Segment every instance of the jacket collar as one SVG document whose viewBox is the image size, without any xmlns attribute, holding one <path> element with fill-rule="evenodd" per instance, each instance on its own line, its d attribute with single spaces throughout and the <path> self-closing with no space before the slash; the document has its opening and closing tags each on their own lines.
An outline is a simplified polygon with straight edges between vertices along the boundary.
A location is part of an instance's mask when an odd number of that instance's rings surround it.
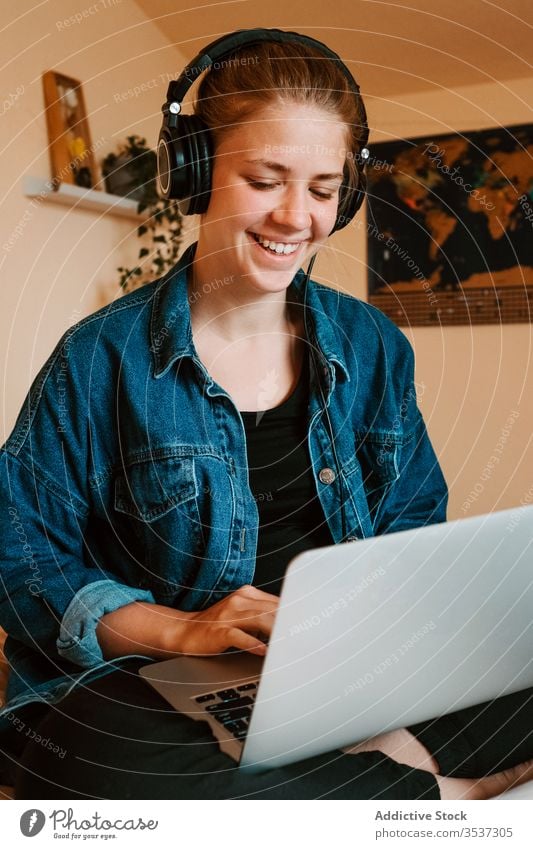
<svg viewBox="0 0 533 849">
<path fill-rule="evenodd" d="M 308 340 L 317 352 L 323 367 L 338 366 L 343 372 L 349 382 L 350 376 L 340 338 L 343 329 L 339 330 L 339 325 L 343 320 L 335 318 L 339 312 L 339 303 L 340 295 L 332 289 L 319 285 L 312 280 L 306 281 L 306 273 L 301 268 L 295 276 L 289 288 L 289 293 L 294 293 L 301 303 L 305 305 L 304 313 L 306 326 L 306 333 Z M 329 305 L 332 299 L 336 299 L 336 307 L 333 312 Z"/>
<path fill-rule="evenodd" d="M 192 337 L 187 279 L 188 271 L 192 264 L 196 247 L 195 243 L 187 249 L 174 267 L 158 281 L 153 300 L 150 329 L 151 350 L 154 358 L 154 374 L 157 379 L 165 374 L 174 361 L 185 356 L 193 357 L 195 353 Z"/>
<path fill-rule="evenodd" d="M 158 378 L 163 376 L 174 362 L 183 357 L 196 357 L 192 336 L 187 276 L 194 258 L 197 242 L 187 249 L 174 267 L 157 283 L 152 306 L 150 330 L 151 351 L 154 359 L 154 376 Z M 339 337 L 339 333 L 335 331 L 335 319 L 330 317 L 322 300 L 324 291 L 329 298 L 331 292 L 311 281 L 306 284 L 306 274 L 301 268 L 292 280 L 287 294 L 289 298 L 306 304 L 306 328 L 309 341 L 316 349 L 325 366 L 328 362 L 341 368 L 349 381 L 349 374 Z"/>
</svg>

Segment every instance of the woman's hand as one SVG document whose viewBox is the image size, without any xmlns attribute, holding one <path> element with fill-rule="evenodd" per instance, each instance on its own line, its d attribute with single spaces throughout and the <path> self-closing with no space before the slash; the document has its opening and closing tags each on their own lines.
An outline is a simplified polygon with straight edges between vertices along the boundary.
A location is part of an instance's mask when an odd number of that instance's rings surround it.
<svg viewBox="0 0 533 849">
<path fill-rule="evenodd" d="M 127 654 L 141 654 L 158 659 L 164 659 L 180 654 L 194 655 L 217 654 L 233 647 L 261 655 L 266 653 L 265 641 L 270 637 L 279 598 L 249 585 L 245 585 L 207 609 L 196 612 L 186 612 L 169 607 L 145 602 L 133 602 L 103 616 L 97 625 L 96 632 L 104 657 L 108 660 Z"/>
<path fill-rule="evenodd" d="M 174 629 L 169 621 L 166 638 L 166 651 L 192 655 L 218 654 L 229 648 L 237 648 L 262 656 L 267 652 L 265 642 L 270 637 L 279 600 L 278 596 L 260 590 L 250 585 L 245 585 L 207 609 L 187 614 L 186 621 L 181 620 Z"/>
</svg>

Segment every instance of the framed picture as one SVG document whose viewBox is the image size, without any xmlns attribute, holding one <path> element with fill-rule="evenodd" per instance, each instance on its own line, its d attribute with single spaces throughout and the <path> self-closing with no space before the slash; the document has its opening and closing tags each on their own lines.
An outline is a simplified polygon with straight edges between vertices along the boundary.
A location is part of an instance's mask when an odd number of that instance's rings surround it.
<svg viewBox="0 0 533 849">
<path fill-rule="evenodd" d="M 466 133 L 416 138 L 373 146 L 368 176 L 368 299 L 399 325 L 434 325 L 530 322 L 533 316 L 533 123 Z"/>
<path fill-rule="evenodd" d="M 98 188 L 98 173 L 95 163 L 81 82 L 57 72 L 49 71 L 43 74 L 43 84 L 53 184 L 67 183 L 87 188 Z"/>
</svg>

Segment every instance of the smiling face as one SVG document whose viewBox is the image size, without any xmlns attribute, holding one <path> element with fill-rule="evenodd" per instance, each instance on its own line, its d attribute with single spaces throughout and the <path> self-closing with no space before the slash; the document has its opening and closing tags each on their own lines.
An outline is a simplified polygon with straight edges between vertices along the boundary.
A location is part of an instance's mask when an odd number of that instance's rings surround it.
<svg viewBox="0 0 533 849">
<path fill-rule="evenodd" d="M 278 292 L 287 288 L 298 269 L 304 265 L 324 242 L 334 226 L 346 153 L 346 127 L 328 112 L 316 106 L 277 103 L 255 111 L 247 120 L 221 135 L 214 159 L 211 197 L 207 212 L 202 216 L 195 263 L 203 280 L 229 274 L 246 289 L 257 293 Z"/>
</svg>

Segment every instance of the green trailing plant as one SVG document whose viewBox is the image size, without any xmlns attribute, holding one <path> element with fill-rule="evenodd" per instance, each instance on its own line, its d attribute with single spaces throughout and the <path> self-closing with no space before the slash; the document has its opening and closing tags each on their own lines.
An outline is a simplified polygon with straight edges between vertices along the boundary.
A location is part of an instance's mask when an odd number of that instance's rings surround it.
<svg viewBox="0 0 533 849">
<path fill-rule="evenodd" d="M 157 168 L 157 158 L 155 152 L 148 147 L 145 139 L 137 135 L 127 137 L 126 143 L 120 145 L 117 154 L 111 153 L 103 160 L 102 167 L 107 189 L 138 201 L 137 212 L 144 215 L 142 223 L 137 227 L 137 235 L 142 241 L 138 255 L 137 263 L 131 268 L 119 267 L 119 285 L 125 292 L 151 281 L 161 276 L 176 263 L 180 251 L 182 228 L 182 218 L 176 201 L 164 199 L 158 195 L 156 178 Z M 118 178 L 118 189 L 114 181 Z"/>
<path fill-rule="evenodd" d="M 140 248 L 138 256 L 138 263 L 131 268 L 121 267 L 117 269 L 120 275 L 119 284 L 126 292 L 140 285 L 148 283 L 161 276 L 177 262 L 181 241 L 182 221 L 177 202 L 159 198 L 153 203 L 138 202 L 138 214 L 146 212 L 146 217 L 142 224 L 137 228 L 137 235 L 146 242 Z"/>
</svg>

